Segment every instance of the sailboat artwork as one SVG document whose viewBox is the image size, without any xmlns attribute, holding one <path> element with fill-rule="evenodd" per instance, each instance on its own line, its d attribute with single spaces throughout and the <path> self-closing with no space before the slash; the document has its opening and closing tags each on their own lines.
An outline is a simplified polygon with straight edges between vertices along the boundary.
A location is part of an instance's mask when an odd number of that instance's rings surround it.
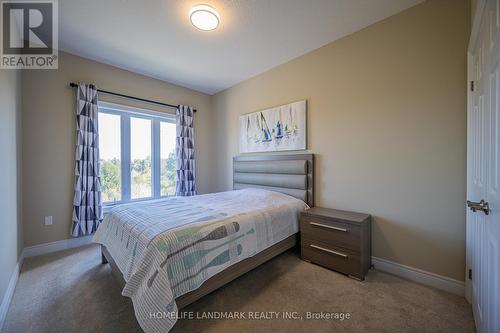
<svg viewBox="0 0 500 333">
<path fill-rule="evenodd" d="M 268 142 L 272 140 L 270 131 L 264 116 L 263 115 L 261 111 L 260 115 L 261 123 L 261 141 L 264 142 Z"/>
<path fill-rule="evenodd" d="M 307 149 L 306 144 L 307 133 L 306 118 L 306 111 L 307 104 L 305 100 L 288 104 L 240 116 L 240 152 L 242 153 L 293 150 L 302 150 Z"/>
</svg>

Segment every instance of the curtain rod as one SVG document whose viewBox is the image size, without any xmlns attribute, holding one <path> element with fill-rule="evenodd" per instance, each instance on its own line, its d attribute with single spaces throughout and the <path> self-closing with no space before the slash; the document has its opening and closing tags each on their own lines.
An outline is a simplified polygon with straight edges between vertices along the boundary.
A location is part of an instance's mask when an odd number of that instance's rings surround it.
<svg viewBox="0 0 500 333">
<path fill-rule="evenodd" d="M 154 104 L 168 107 L 177 109 L 179 105 L 174 105 L 166 103 L 150 100 L 132 96 L 113 92 L 108 91 L 99 89 L 96 90 L 101 93 L 102 93 L 116 96 L 129 99 L 145 102 Z M 78 86 L 79 85 L 73 82 L 70 82 L 69 86 L 73 88 L 78 87 Z M 197 112 L 197 110 L 193 108 L 193 112 Z"/>
</svg>

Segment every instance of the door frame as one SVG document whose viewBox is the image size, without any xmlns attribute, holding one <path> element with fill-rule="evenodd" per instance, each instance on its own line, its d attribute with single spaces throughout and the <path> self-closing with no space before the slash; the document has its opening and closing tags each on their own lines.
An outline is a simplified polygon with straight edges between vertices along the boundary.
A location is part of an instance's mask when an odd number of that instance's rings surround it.
<svg viewBox="0 0 500 333">
<path fill-rule="evenodd" d="M 469 156 L 471 140 L 470 141 L 469 134 L 471 131 L 470 126 L 471 122 L 469 118 L 472 112 L 473 104 L 472 93 L 470 83 L 473 79 L 473 59 L 472 55 L 475 48 L 479 33 L 482 20 L 486 7 L 487 0 L 477 0 L 474 17 L 473 17 L 470 37 L 467 52 L 467 84 L 466 82 L 467 90 L 467 163 L 467 198 L 469 198 L 469 191 L 471 187 L 470 182 L 472 178 L 471 171 L 471 159 Z M 471 227 L 468 217 L 467 219 L 468 209 L 464 204 L 466 217 L 466 256 L 465 279 L 465 298 L 470 304 L 472 301 L 472 284 L 468 273 L 471 266 L 471 258 L 470 254 L 472 245 L 470 237 L 471 233 Z"/>
</svg>

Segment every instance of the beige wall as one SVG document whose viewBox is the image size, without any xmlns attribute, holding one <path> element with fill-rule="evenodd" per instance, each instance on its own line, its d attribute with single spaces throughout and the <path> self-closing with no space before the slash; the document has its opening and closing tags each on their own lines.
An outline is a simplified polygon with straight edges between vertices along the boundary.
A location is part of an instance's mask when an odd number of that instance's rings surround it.
<svg viewBox="0 0 500 333">
<path fill-rule="evenodd" d="M 209 192 L 211 187 L 210 168 L 211 154 L 210 150 L 211 134 L 211 96 L 191 90 L 65 53 L 60 53 L 59 70 L 32 70 L 23 72 L 23 142 L 25 143 L 23 151 L 24 219 L 25 246 L 29 246 L 69 238 L 73 197 L 75 140 L 75 109 L 76 92 L 68 85 L 70 81 L 94 83 L 103 89 L 170 103 L 192 105 L 198 109 L 195 120 L 197 165 L 196 169 L 198 189 L 200 193 Z M 163 109 L 147 104 L 135 103 L 129 100 L 100 95 L 99 99 L 139 107 L 145 107 L 161 111 Z M 44 219 L 46 215 L 53 215 L 53 226 L 44 226 Z M 162 111 L 172 112 L 171 108 Z"/>
<path fill-rule="evenodd" d="M 466 48 L 469 31 L 469 2 L 465 0 L 430 0 L 395 16 L 268 71 L 218 94 L 213 99 L 215 122 L 215 160 L 219 162 L 215 170 L 215 190 L 231 189 L 231 158 L 238 153 L 239 115 L 264 108 L 302 99 L 308 99 L 308 137 L 310 151 L 316 154 L 316 205 L 365 212 L 373 214 L 373 255 L 379 257 L 460 280 L 464 280 L 465 238 L 466 125 Z"/>
<path fill-rule="evenodd" d="M 21 111 L 21 71 L 1 69 L 0 74 L 0 229 L 0 302 L 2 301 L 8 286 L 11 276 L 20 257 L 23 245 L 21 206 Z"/>
</svg>

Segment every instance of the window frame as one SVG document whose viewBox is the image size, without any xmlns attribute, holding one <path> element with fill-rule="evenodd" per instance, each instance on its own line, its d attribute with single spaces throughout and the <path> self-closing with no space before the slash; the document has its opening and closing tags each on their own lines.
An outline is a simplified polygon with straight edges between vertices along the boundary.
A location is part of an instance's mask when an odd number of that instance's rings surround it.
<svg viewBox="0 0 500 333">
<path fill-rule="evenodd" d="M 103 202 L 104 213 L 112 207 L 121 204 L 152 200 L 168 197 L 173 195 L 161 195 L 161 183 L 160 160 L 161 149 L 160 144 L 160 122 L 176 123 L 176 116 L 172 114 L 140 108 L 133 107 L 114 103 L 98 101 L 98 113 L 102 113 L 116 115 L 120 116 L 120 142 L 121 174 L 121 200 L 117 201 L 113 201 Z M 146 119 L 151 121 L 151 181 L 152 187 L 151 196 L 142 198 L 137 198 L 133 199 L 131 195 L 131 122 L 131 117 Z"/>
</svg>

